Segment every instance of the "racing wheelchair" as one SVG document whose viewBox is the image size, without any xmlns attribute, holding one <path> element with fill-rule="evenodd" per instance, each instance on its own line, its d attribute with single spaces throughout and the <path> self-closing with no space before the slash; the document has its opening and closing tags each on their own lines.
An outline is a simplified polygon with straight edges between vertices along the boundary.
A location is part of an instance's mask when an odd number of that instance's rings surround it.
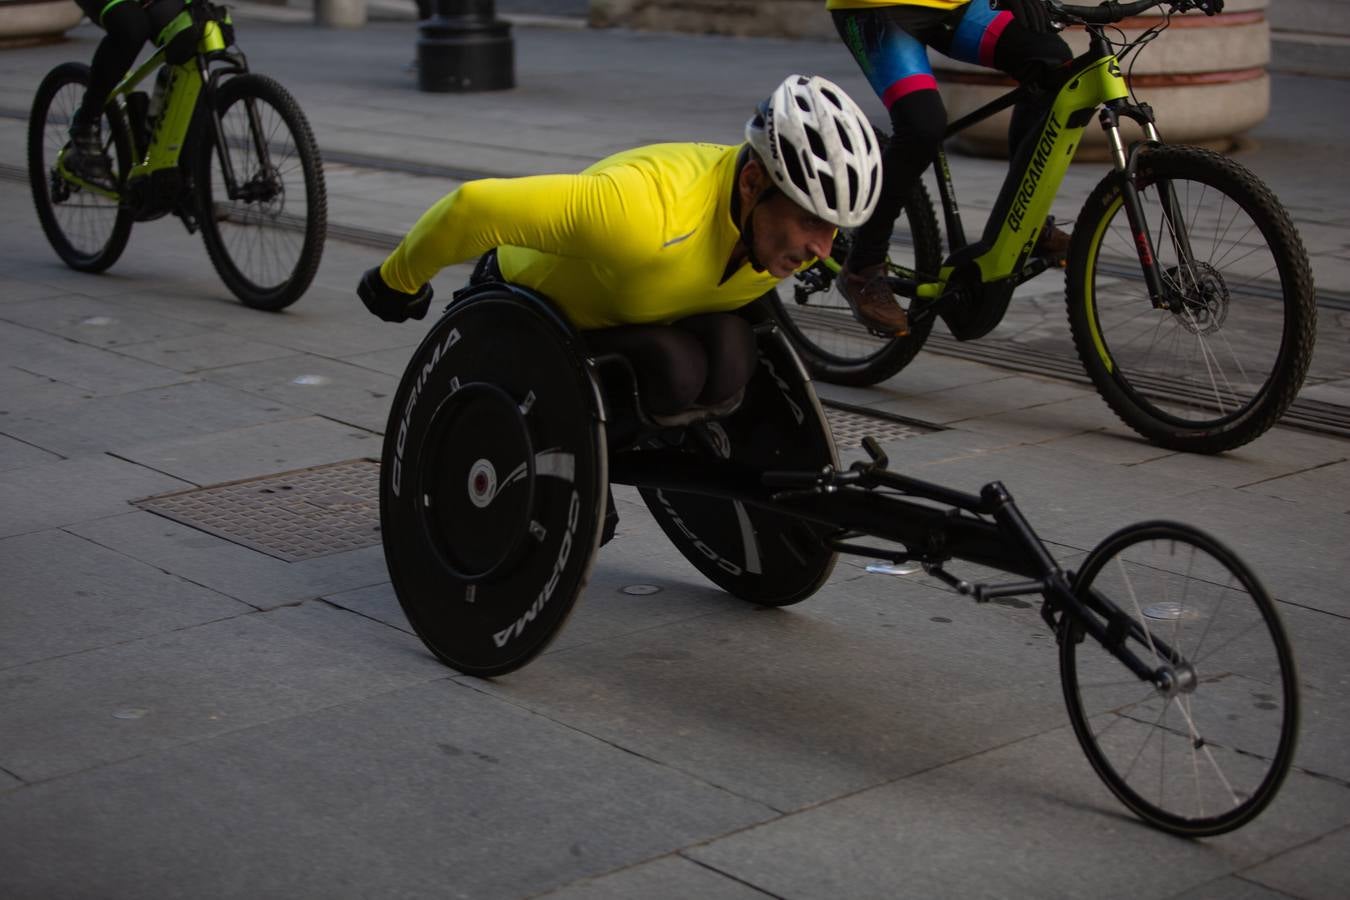
<svg viewBox="0 0 1350 900">
<path fill-rule="evenodd" d="M 1040 615 L 1057 638 L 1063 692 L 1074 733 L 1096 772 L 1123 803 L 1152 826 L 1186 837 L 1216 835 L 1246 824 L 1271 801 L 1292 764 L 1299 705 L 1293 657 L 1274 605 L 1254 573 L 1224 545 L 1192 527 L 1162 520 L 1131 525 L 1102 540 L 1075 572 L 1062 569 L 998 481 L 971 495 L 891 471 L 881 445 L 864 439 L 868 459 L 843 468 L 813 383 L 766 307 L 745 307 L 757 337 L 758 365 L 738 408 L 672 425 L 647 413 L 628 359 L 595 353 L 546 298 L 519 286 L 476 278 L 456 296 L 412 356 L 395 396 L 383 445 L 380 497 L 384 551 L 397 598 L 418 637 L 448 666 L 471 675 L 498 676 L 527 664 L 557 634 L 581 594 L 601 543 L 608 484 L 634 485 L 664 532 L 694 567 L 729 594 L 758 605 L 783 606 L 804 600 L 825 584 L 840 553 L 915 565 L 975 602 L 1040 594 Z M 1006 583 L 973 585 L 947 570 L 957 560 L 1009 573 Z"/>
</svg>

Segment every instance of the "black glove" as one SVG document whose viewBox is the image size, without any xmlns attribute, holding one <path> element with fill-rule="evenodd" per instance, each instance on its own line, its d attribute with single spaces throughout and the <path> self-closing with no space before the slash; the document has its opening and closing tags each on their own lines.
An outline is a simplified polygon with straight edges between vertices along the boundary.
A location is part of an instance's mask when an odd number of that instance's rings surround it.
<svg viewBox="0 0 1350 900">
<path fill-rule="evenodd" d="M 1207 16 L 1216 15 L 1223 12 L 1225 0 L 1199 0 L 1198 6 L 1204 11 Z"/>
<path fill-rule="evenodd" d="M 385 283 L 377 266 L 366 271 L 359 282 L 357 294 L 369 311 L 385 322 L 403 322 L 410 318 L 420 320 L 426 316 L 433 293 L 430 284 L 424 284 L 416 294 L 409 294 L 393 289 Z"/>
<path fill-rule="evenodd" d="M 996 7 L 1011 12 L 1015 19 L 1030 31 L 1037 33 L 1045 33 L 1051 30 L 1050 17 L 1042 0 L 995 0 Z"/>
</svg>

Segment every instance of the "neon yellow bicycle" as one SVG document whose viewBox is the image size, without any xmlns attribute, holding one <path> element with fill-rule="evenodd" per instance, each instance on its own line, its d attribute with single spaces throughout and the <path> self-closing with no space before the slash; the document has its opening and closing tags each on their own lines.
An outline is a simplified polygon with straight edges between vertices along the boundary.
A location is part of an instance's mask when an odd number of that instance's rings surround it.
<svg viewBox="0 0 1350 900">
<path fill-rule="evenodd" d="M 318 269 L 326 234 L 326 191 L 319 152 L 307 120 L 291 95 L 277 81 L 249 71 L 245 57 L 234 44 L 233 24 L 227 11 L 204 0 L 193 0 L 155 37 L 156 52 L 116 87 L 105 108 L 102 132 L 114 175 L 113 184 L 96 184 L 75 176 L 64 166 L 70 119 L 82 101 L 90 73 L 87 65 L 67 62 L 48 73 L 38 89 L 29 119 L 28 162 L 31 188 L 41 226 L 56 253 L 70 268 L 99 273 L 115 263 L 126 247 L 133 223 L 176 214 L 191 234 L 200 228 L 209 257 L 225 284 L 246 306 L 279 311 L 303 295 Z M 138 87 L 152 74 L 158 72 L 152 96 Z"/>
<path fill-rule="evenodd" d="M 948 126 L 948 137 L 1011 106 L 1033 88 L 1055 91 L 1054 103 L 1037 137 L 1018 150 L 982 236 L 966 241 L 945 154 L 939 154 L 934 166 L 947 234 L 946 254 L 928 190 L 920 182 L 906 203 L 893 241 L 889 280 L 898 295 L 909 299 L 910 334 L 902 337 L 877 336 L 855 322 L 834 283 L 848 236 L 841 236 L 835 255 L 800 274 L 793 300 L 777 299 L 777 317 L 814 376 L 822 381 L 865 386 L 889 378 L 913 360 L 939 318 L 960 342 L 983 337 L 1001 323 L 1015 288 L 1050 267 L 1032 251 L 1086 127 L 1097 118 L 1110 145 L 1114 167 L 1090 194 L 1076 221 L 1066 271 L 1068 318 L 1077 354 L 1096 389 L 1124 423 L 1155 444 L 1182 451 L 1214 453 L 1244 445 L 1272 427 L 1296 397 L 1311 360 L 1316 324 L 1315 290 L 1306 251 L 1288 213 L 1258 177 L 1231 159 L 1205 149 L 1163 143 L 1148 104 L 1134 101 L 1120 62 L 1166 29 L 1171 13 L 1196 7 L 1195 0 L 1160 0 L 1080 6 L 1045 0 L 1051 19 L 1062 25 L 1086 25 L 1090 48 L 1043 88 L 1020 87 Z M 1110 40 L 1108 27 L 1159 5 L 1169 13 L 1133 40 Z M 1145 137 L 1128 148 L 1121 138 L 1120 121 L 1134 120 Z"/>
</svg>

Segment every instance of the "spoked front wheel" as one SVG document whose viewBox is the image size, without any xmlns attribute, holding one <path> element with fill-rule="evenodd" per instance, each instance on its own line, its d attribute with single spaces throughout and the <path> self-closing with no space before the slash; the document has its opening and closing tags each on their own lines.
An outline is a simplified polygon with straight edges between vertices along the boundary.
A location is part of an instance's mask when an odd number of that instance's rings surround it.
<svg viewBox="0 0 1350 900">
<path fill-rule="evenodd" d="M 894 375 L 913 360 L 925 342 L 932 327 L 933 319 L 911 323 L 910 333 L 903 337 L 878 337 L 853 318 L 848 303 L 840 293 L 835 276 L 819 263 L 773 293 L 776 317 L 814 378 L 831 383 L 860 386 L 874 385 Z M 889 259 L 891 273 L 912 278 L 913 272 L 937 273 L 942 261 L 941 236 L 930 197 L 922 182 L 917 182 L 901 213 L 892 237 Z M 846 233 L 836 239 L 834 258 L 842 263 L 849 244 Z M 792 290 L 792 296 L 778 295 Z"/>
<path fill-rule="evenodd" d="M 1228 549 L 1195 528 L 1168 522 L 1149 522 L 1128 527 L 1107 538 L 1089 556 L 1075 580 L 1074 593 L 1107 623 L 1112 611 L 1126 648 L 1153 669 L 1166 668 L 1171 683 L 1161 688 L 1137 678 L 1069 615 L 1063 617 L 1059 635 L 1062 685 L 1073 729 L 1091 764 L 1110 790 L 1138 816 L 1161 830 L 1198 838 L 1228 832 L 1250 821 L 1272 800 L 1290 767 L 1296 739 L 1298 702 L 1295 668 L 1288 642 L 1271 600 L 1250 570 Z"/>
<path fill-rule="evenodd" d="M 82 103 L 89 79 L 88 65 L 67 63 L 52 70 L 39 86 L 30 114 L 28 136 L 28 171 L 34 203 L 43 232 L 59 257 L 73 269 L 92 273 L 104 271 L 116 261 L 125 249 L 133 222 L 131 210 L 120 205 L 115 188 L 103 190 L 77 185 L 58 172 L 58 158 L 69 141 L 70 121 Z M 109 106 L 100 128 L 119 185 L 132 164 L 132 148 L 124 118 L 117 106 Z"/>
<path fill-rule="evenodd" d="M 296 102 L 278 82 L 259 74 L 244 74 L 225 81 L 216 98 L 222 135 L 208 125 L 195 172 L 203 238 L 211 261 L 227 287 L 247 306 L 267 310 L 280 310 L 297 300 L 308 288 L 318 268 L 326 234 L 326 193 L 319 152 L 308 123 Z"/>
<path fill-rule="evenodd" d="M 1174 450 L 1213 453 L 1241 446 L 1270 429 L 1293 401 L 1311 360 L 1316 320 L 1313 282 L 1307 255 L 1291 219 L 1270 191 L 1244 167 L 1218 154 L 1197 148 L 1178 146 L 1152 149 L 1140 157 L 1135 182 L 1162 282 L 1161 300 L 1155 307 L 1144 280 L 1137 243 L 1126 212 L 1119 179 L 1113 175 L 1102 182 L 1086 202 L 1075 228 L 1067 269 L 1068 316 L 1077 351 L 1099 392 L 1125 423 L 1152 442 Z"/>
</svg>

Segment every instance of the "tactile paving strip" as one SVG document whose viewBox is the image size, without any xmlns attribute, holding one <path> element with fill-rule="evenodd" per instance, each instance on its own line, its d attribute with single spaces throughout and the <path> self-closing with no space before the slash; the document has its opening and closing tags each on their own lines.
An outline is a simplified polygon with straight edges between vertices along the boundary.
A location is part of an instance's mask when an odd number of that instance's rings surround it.
<svg viewBox="0 0 1350 900">
<path fill-rule="evenodd" d="M 892 441 L 905 439 L 942 430 L 938 427 L 888 417 L 884 418 L 826 404 L 824 408 L 826 418 L 833 434 L 836 446 L 840 451 L 860 447 L 863 437 L 870 436 L 880 441 Z"/>
<path fill-rule="evenodd" d="M 298 561 L 379 544 L 379 462 L 362 459 L 309 468 L 245 481 L 212 486 L 138 501 L 138 507 L 285 561 Z"/>
</svg>

